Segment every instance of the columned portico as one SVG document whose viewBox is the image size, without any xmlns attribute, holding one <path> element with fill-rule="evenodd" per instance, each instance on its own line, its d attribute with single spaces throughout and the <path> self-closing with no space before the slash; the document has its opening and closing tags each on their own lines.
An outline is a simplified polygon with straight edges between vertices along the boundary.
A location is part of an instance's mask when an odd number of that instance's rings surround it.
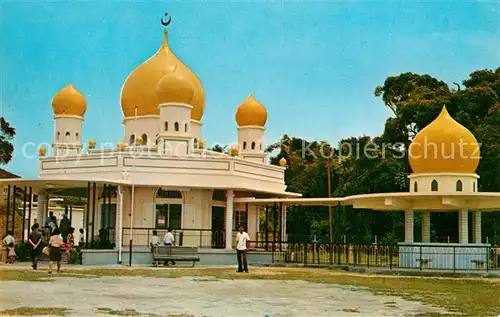
<svg viewBox="0 0 500 317">
<path fill-rule="evenodd" d="M 480 211 L 476 211 L 474 212 L 473 213 L 473 243 L 479 244 L 482 243 L 482 239 L 481 220 L 481 213 Z"/>
<path fill-rule="evenodd" d="M 459 243 L 461 244 L 465 244 L 469 243 L 468 232 L 468 211 L 467 209 L 463 209 L 459 211 Z"/>
<path fill-rule="evenodd" d="M 45 207 L 46 195 L 46 191 L 43 189 L 41 189 L 38 193 L 37 215 L 37 219 L 36 220 L 39 224 L 41 226 L 45 225 L 44 224 Z"/>
<path fill-rule="evenodd" d="M 430 243 L 431 242 L 430 231 L 430 212 L 428 211 L 423 211 L 422 214 L 422 242 L 426 243 Z"/>
<path fill-rule="evenodd" d="M 405 211 L 405 241 L 406 243 L 410 243 L 414 242 L 414 214 L 413 210 L 409 210 Z"/>
<path fill-rule="evenodd" d="M 232 244 L 233 240 L 232 236 L 233 228 L 233 210 L 234 202 L 233 204 L 234 196 L 234 191 L 232 190 L 227 190 L 226 193 L 226 206 L 225 227 L 225 233 L 226 231 L 225 240 L 225 248 L 229 250 L 232 250 Z"/>
</svg>

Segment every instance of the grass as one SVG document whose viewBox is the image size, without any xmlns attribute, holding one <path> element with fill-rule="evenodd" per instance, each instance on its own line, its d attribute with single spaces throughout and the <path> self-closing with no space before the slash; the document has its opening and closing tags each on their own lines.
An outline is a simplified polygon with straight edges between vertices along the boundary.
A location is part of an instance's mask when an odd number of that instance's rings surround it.
<svg viewBox="0 0 500 317">
<path fill-rule="evenodd" d="M 161 316 L 159 315 L 146 313 L 137 312 L 135 309 L 130 309 L 116 310 L 108 308 L 98 308 L 97 307 L 96 312 L 105 314 L 121 316 L 145 316 L 152 317 Z M 161 315 L 163 317 L 195 317 L 191 315 L 181 314 L 182 315 L 174 314 L 176 315 L 168 314 L 166 315 L 164 314 Z"/>
<path fill-rule="evenodd" d="M 9 316 L 13 315 L 18 316 L 34 316 L 32 315 L 40 316 L 44 315 L 55 316 L 65 316 L 68 312 L 68 308 L 59 308 L 51 307 L 53 308 L 41 307 L 19 307 L 21 308 L 8 309 L 0 311 L 0 315 L 5 316 Z"/>
<path fill-rule="evenodd" d="M 357 309 L 344 309 L 341 311 L 345 312 L 352 313 L 359 313 L 361 312 Z"/>
<path fill-rule="evenodd" d="M 256 268 L 251 270 L 250 274 L 238 274 L 232 269 L 207 268 L 181 269 L 143 268 L 110 268 L 108 269 L 69 269 L 61 274 L 54 274 L 58 276 L 83 278 L 109 276 L 139 276 L 165 278 L 175 278 L 184 276 L 224 279 L 257 279 L 280 280 L 302 280 L 311 282 L 353 286 L 366 288 L 378 295 L 398 296 L 408 300 L 416 301 L 443 308 L 451 312 L 469 316 L 500 316 L 500 280 L 491 279 L 422 277 L 403 277 L 359 274 L 323 269 L 301 268 Z M 17 280 L 30 281 L 49 280 L 55 278 L 44 272 L 9 270 L 0 269 L 0 280 Z"/>
</svg>

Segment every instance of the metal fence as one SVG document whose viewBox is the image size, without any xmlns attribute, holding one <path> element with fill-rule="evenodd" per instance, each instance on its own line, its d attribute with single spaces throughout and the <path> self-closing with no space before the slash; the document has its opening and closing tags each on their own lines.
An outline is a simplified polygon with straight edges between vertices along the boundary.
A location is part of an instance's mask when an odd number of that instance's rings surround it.
<svg viewBox="0 0 500 317">
<path fill-rule="evenodd" d="M 333 265 L 346 266 L 398 268 L 418 269 L 420 270 L 429 269 L 450 270 L 454 271 L 467 270 L 482 270 L 487 271 L 500 269 L 500 247 L 480 246 L 460 246 L 454 245 L 446 246 L 418 245 L 410 247 L 406 246 L 342 244 L 294 243 L 284 243 L 270 242 L 267 250 L 272 252 L 272 261 L 276 264 L 285 264 L 290 263 L 307 266 L 329 266 Z M 256 242 L 255 248 L 257 251 L 262 243 Z"/>
</svg>

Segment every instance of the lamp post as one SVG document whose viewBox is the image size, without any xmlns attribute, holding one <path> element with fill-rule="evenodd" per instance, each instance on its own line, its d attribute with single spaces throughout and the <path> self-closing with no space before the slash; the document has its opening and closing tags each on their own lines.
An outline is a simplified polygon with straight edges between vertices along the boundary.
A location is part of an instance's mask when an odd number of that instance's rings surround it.
<svg viewBox="0 0 500 317">
<path fill-rule="evenodd" d="M 130 225 L 130 229 L 129 250 L 129 265 L 131 268 L 132 264 L 132 259 L 133 237 L 133 229 L 134 207 L 135 185 L 135 175 L 133 175 L 135 171 L 135 156 L 134 154 L 132 159 L 133 161 L 131 177 L 132 175 L 131 197 L 131 204 Z M 135 106 L 134 115 L 134 134 L 137 135 L 137 106 Z M 133 150 L 135 154 L 135 147 L 133 147 Z M 136 142 L 134 138 L 134 143 Z"/>
</svg>

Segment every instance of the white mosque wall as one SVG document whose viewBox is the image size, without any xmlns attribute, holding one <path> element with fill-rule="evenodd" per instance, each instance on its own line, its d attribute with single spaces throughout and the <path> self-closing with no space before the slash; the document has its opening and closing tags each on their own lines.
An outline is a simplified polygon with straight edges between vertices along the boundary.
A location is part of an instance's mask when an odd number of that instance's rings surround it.
<svg viewBox="0 0 500 317">
<path fill-rule="evenodd" d="M 199 121 L 191 119 L 190 121 L 191 123 L 191 128 L 189 134 L 194 140 L 196 145 L 202 138 L 201 129 L 203 125 L 203 123 Z"/>
<path fill-rule="evenodd" d="M 159 106 L 160 110 L 160 114 L 159 125 L 160 129 L 159 131 L 160 135 L 173 136 L 188 136 L 190 132 L 191 124 L 191 111 L 193 107 L 186 104 L 164 103 Z"/>
<path fill-rule="evenodd" d="M 94 153 L 82 156 L 74 156 L 63 158 L 48 157 L 40 159 L 40 177 L 44 178 L 69 180 L 73 179 L 120 180 L 124 179 L 130 181 L 134 178 L 137 185 L 148 186 L 166 186 L 190 188 L 227 188 L 251 190 L 276 193 L 285 193 L 284 168 L 270 165 L 256 163 L 237 158 L 225 157 L 196 157 L 192 156 L 184 158 L 159 156 L 155 153 L 138 154 L 135 158 L 128 152 L 113 151 L 109 152 Z"/>
<path fill-rule="evenodd" d="M 144 134 L 147 138 L 147 146 L 154 146 L 156 143 L 156 136 L 160 133 L 159 120 L 160 116 L 156 115 L 150 115 L 146 116 L 141 116 L 136 119 L 133 117 L 129 117 L 125 118 L 123 122 L 125 129 L 125 133 L 124 142 L 129 145 L 137 136 L 141 136 L 144 140 Z"/>
<path fill-rule="evenodd" d="M 409 176 L 410 182 L 410 192 L 455 192 L 459 191 L 466 192 L 477 192 L 479 175 L 475 174 L 442 173 L 438 173 L 434 174 L 412 174 Z M 433 182 L 437 183 L 437 191 L 435 184 L 433 187 Z"/>
</svg>

